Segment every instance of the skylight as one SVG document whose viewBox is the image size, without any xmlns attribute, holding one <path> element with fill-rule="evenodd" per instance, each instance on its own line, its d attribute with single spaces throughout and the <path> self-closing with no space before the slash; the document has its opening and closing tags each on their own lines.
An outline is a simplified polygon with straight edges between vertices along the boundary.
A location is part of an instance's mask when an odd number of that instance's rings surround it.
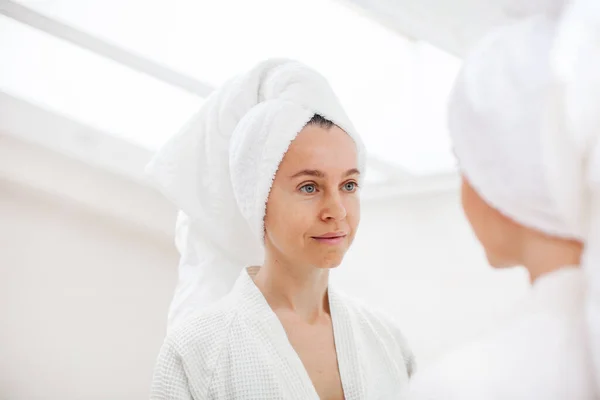
<svg viewBox="0 0 600 400">
<path fill-rule="evenodd" d="M 331 0 L 221 0 L 217 1 L 179 0 L 126 0 L 101 2 L 96 0 L 22 0 L 18 2 L 39 12 L 214 86 L 218 85 L 231 76 L 265 58 L 286 57 L 297 59 L 317 69 L 328 78 L 364 139 L 371 156 L 415 174 L 446 172 L 454 167 L 445 125 L 445 100 L 452 80 L 459 67 L 459 60 L 431 46 L 411 41 L 339 1 Z M 19 77 L 2 75 L 0 89 L 27 93 L 30 98 L 47 102 L 73 118 L 82 119 L 148 147 L 155 147 L 184 122 L 199 103 L 198 98 L 86 52 L 4 20 L 2 25 L 19 32 L 19 37 L 4 34 L 0 42 L 0 58 L 16 61 L 12 67 L 3 66 Z M 23 40 L 45 48 L 43 59 L 30 47 L 14 49 Z M 25 74 L 19 65 L 30 63 Z M 54 92 L 52 98 L 36 91 Z M 30 91 L 23 90 L 22 85 L 30 85 Z"/>
<path fill-rule="evenodd" d="M 4 92 L 73 119 L 150 149 L 154 148 L 179 128 L 202 103 L 202 99 L 186 92 L 129 69 L 109 60 L 7 18 L 0 16 L 0 66 L 0 91 Z"/>
</svg>

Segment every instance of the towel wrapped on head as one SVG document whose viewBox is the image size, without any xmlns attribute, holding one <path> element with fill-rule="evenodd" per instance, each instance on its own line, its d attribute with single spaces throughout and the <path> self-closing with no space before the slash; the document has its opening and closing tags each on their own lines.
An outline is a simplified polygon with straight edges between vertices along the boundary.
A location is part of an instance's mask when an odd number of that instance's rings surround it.
<svg viewBox="0 0 600 400">
<path fill-rule="evenodd" d="M 219 299 L 230 290 L 241 270 L 246 266 L 262 264 L 264 256 L 263 242 L 265 209 L 272 182 L 279 166 L 290 144 L 314 115 L 319 115 L 333 122 L 351 136 L 357 145 L 358 163 L 361 173 L 365 167 L 365 150 L 360 138 L 326 79 L 314 70 L 296 61 L 284 59 L 272 59 L 260 63 L 249 71 L 234 78 L 210 95 L 200 110 L 181 131 L 174 136 L 161 148 L 147 167 L 148 174 L 164 195 L 180 209 L 176 232 L 176 243 L 181 255 L 178 285 L 169 314 L 169 328 L 187 315 Z"/>
</svg>

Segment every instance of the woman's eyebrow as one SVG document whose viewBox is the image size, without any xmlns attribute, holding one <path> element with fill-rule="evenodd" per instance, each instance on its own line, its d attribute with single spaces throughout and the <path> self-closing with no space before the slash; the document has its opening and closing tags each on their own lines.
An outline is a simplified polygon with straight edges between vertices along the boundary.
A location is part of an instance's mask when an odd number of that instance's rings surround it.
<svg viewBox="0 0 600 400">
<path fill-rule="evenodd" d="M 352 175 L 360 175 L 360 171 L 357 168 L 353 168 L 349 170 L 343 175 L 346 177 Z"/>
<path fill-rule="evenodd" d="M 291 178 L 296 178 L 302 176 L 308 176 L 320 178 L 324 178 L 326 175 L 325 173 L 319 170 L 311 169 L 304 169 L 291 176 Z M 346 177 L 352 175 L 360 175 L 360 171 L 356 168 L 352 168 L 344 173 L 344 177 Z"/>
<path fill-rule="evenodd" d="M 326 176 L 325 175 L 322 171 L 310 169 L 304 169 L 291 176 L 291 178 L 296 178 L 302 176 L 309 176 L 314 177 L 323 178 Z"/>
</svg>

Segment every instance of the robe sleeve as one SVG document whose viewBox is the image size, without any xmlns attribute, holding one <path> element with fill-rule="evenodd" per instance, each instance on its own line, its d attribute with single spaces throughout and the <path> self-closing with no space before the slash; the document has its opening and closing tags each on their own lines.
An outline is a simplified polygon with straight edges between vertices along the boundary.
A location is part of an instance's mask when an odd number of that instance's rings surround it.
<svg viewBox="0 0 600 400">
<path fill-rule="evenodd" d="M 190 392 L 187 376 L 183 366 L 182 358 L 171 342 L 167 339 L 163 345 L 159 354 L 155 368 L 152 382 L 150 400 L 200 400 L 202 399 L 194 399 Z"/>
</svg>

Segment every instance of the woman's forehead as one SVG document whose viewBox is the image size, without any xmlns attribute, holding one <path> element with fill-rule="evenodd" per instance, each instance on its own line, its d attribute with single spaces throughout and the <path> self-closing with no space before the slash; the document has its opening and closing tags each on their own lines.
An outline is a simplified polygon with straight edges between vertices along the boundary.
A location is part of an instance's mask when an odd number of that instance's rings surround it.
<svg viewBox="0 0 600 400">
<path fill-rule="evenodd" d="M 337 126 L 327 129 L 316 126 L 306 126 L 291 144 L 280 165 L 280 169 L 290 169 L 305 168 L 309 169 L 344 170 L 357 168 L 357 150 L 353 139 Z"/>
</svg>

